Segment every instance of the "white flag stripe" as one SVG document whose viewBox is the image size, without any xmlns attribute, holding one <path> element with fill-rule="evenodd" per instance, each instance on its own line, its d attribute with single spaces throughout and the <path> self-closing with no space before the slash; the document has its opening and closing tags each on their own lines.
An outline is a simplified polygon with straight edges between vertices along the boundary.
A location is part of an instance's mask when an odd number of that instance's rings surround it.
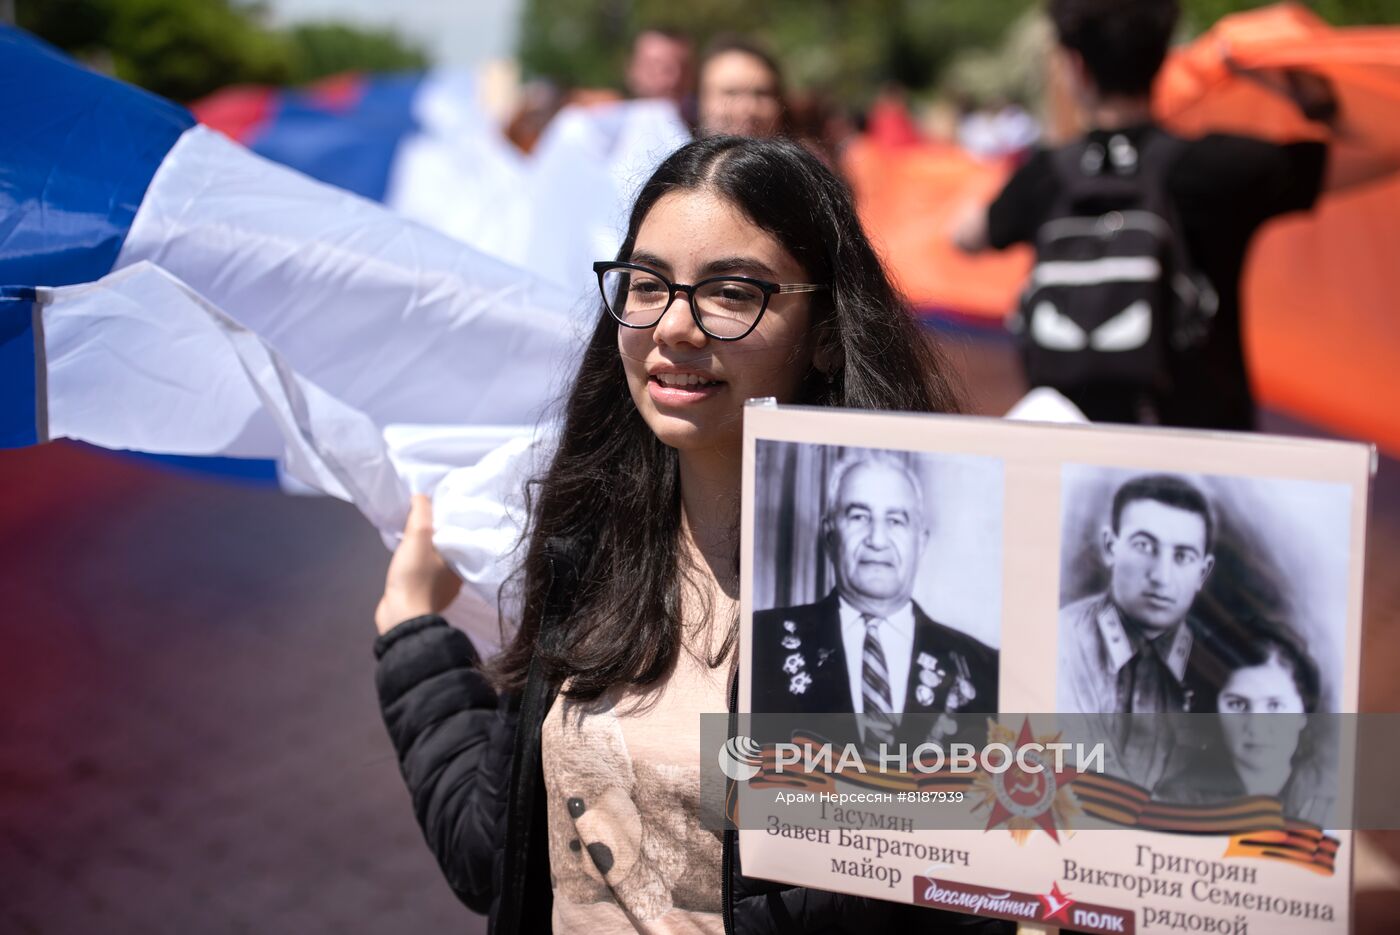
<svg viewBox="0 0 1400 935">
<path fill-rule="evenodd" d="M 374 419 L 376 423 L 517 424 L 533 422 L 574 366 L 594 306 L 534 276 L 402 218 L 379 205 L 322 184 L 256 156 L 211 130 L 196 126 L 181 138 L 157 172 L 116 263 L 118 268 L 146 259 L 158 264 L 266 341 L 298 372 Z"/>
<path fill-rule="evenodd" d="M 425 430 L 397 432 L 406 450 L 395 455 L 374 421 L 293 369 L 271 346 L 166 271 L 144 261 L 90 284 L 38 290 L 45 330 L 49 434 L 113 448 L 196 455 L 229 453 L 248 439 L 260 439 L 256 455 L 280 457 L 284 470 L 308 488 L 352 503 L 393 544 L 407 515 L 411 482 L 400 474 L 400 465 L 413 464 L 419 481 L 437 482 L 456 464 L 470 464 L 490 452 L 503 437 L 517 439 L 505 452 L 528 451 L 533 428 L 497 426 L 463 433 L 446 426 Z M 439 548 L 474 590 L 452 615 L 487 652 L 501 639 L 495 615 L 497 589 L 506 576 L 505 555 L 518 532 L 521 516 L 507 512 L 510 489 L 520 484 L 522 466 L 498 454 L 478 468 L 459 469 L 451 487 L 460 493 L 441 496 L 434 508 L 462 521 L 443 538 Z M 446 464 L 429 464 L 434 452 L 452 459 Z M 143 346 L 132 339 L 143 334 L 154 340 Z M 488 490 L 498 503 L 482 502 Z"/>
<path fill-rule="evenodd" d="M 691 139 L 672 105 L 658 101 L 636 101 L 593 107 L 566 107 L 550 122 L 532 156 L 527 197 L 528 267 L 565 286 L 571 291 L 595 288 L 590 268 L 593 260 L 614 258 L 624 235 L 628 213 L 637 192 L 663 159 Z"/>
<path fill-rule="evenodd" d="M 144 261 L 91 284 L 38 290 L 44 321 L 50 437 L 72 438 L 107 447 L 181 454 L 281 455 L 295 478 L 322 492 L 354 503 L 377 525 L 391 524 L 406 515 L 406 492 L 401 489 L 379 429 L 368 418 L 293 371 L 266 343 L 165 271 Z M 276 449 L 238 450 L 239 440 L 276 438 Z"/>
<path fill-rule="evenodd" d="M 476 104 L 467 86 L 457 87 L 444 74 L 426 79 L 414 103 L 423 128 L 401 141 L 392 164 L 384 203 L 397 212 L 576 294 L 592 290 L 591 261 L 614 257 L 625 232 L 627 214 L 637 191 L 661 160 L 691 139 L 674 106 L 663 101 L 634 101 L 565 108 L 550 122 L 531 154 L 521 155 Z"/>
</svg>

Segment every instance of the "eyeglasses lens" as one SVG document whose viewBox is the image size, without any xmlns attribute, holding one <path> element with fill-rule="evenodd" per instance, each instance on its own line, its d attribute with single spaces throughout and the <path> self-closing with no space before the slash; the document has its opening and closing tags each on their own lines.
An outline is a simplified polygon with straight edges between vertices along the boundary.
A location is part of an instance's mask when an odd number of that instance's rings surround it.
<svg viewBox="0 0 1400 935">
<path fill-rule="evenodd" d="M 709 282 L 695 292 L 694 301 L 699 310 L 703 327 L 710 335 L 722 338 L 737 337 L 746 333 L 763 309 L 765 296 L 762 290 L 741 280 L 720 279 Z M 602 290 L 610 314 L 621 323 L 636 327 L 648 327 L 657 323 L 665 311 L 670 293 L 669 285 L 657 276 L 638 270 L 618 269 L 605 272 L 602 278 Z"/>
<path fill-rule="evenodd" d="M 718 337 L 736 337 L 747 332 L 763 308 L 765 297 L 763 292 L 751 284 L 736 280 L 719 280 L 707 284 L 697 292 L 696 300 L 705 330 Z"/>
</svg>

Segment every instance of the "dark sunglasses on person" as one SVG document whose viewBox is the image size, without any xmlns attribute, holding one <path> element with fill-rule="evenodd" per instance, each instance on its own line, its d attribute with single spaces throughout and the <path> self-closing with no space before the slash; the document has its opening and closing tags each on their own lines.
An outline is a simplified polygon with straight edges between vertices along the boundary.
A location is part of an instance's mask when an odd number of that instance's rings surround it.
<svg viewBox="0 0 1400 935">
<path fill-rule="evenodd" d="M 672 282 L 654 270 L 633 263 L 601 261 L 592 264 L 607 311 L 621 326 L 637 329 L 654 328 L 680 291 L 687 293 L 692 317 L 706 335 L 721 342 L 744 338 L 757 326 L 773 295 L 814 292 L 827 288 L 819 284 L 783 284 L 747 277 L 732 276 L 712 277 L 691 285 Z"/>
</svg>

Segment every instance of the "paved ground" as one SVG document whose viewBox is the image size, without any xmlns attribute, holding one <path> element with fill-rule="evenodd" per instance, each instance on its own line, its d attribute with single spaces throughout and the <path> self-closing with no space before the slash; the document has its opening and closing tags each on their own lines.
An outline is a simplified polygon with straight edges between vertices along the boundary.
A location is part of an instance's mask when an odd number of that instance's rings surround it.
<svg viewBox="0 0 1400 935">
<path fill-rule="evenodd" d="M 366 523 L 342 504 L 214 483 L 67 444 L 0 455 L 0 635 L 0 933 L 155 933 L 472 932 L 485 927 L 454 900 L 421 841 L 373 699 L 370 612 L 382 581 L 386 552 Z"/>
<path fill-rule="evenodd" d="M 64 443 L 39 449 L 0 453 L 0 814 L 0 933 L 198 933 L 473 932 L 485 927 L 452 898 L 420 840 L 373 700 L 370 616 L 387 555 L 365 522 L 339 503 L 216 483 Z M 1367 709 L 1400 711 L 1400 578 L 1391 571 L 1400 557 L 1400 463 L 1384 464 L 1375 506 L 1367 596 L 1367 657 L 1363 690 Z M 1400 846 L 1393 837 L 1372 839 L 1362 856 L 1359 932 L 1394 932 L 1400 912 Z M 1020 392 L 1004 346 L 975 342 L 954 353 L 984 412 L 1002 411 Z"/>
</svg>

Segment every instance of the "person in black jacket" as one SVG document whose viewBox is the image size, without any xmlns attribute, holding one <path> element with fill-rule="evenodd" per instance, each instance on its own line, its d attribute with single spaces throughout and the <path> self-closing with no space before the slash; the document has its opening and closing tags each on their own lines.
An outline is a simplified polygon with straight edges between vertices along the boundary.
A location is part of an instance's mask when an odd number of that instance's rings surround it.
<svg viewBox="0 0 1400 935">
<path fill-rule="evenodd" d="M 787 141 L 714 137 L 691 143 L 668 158 L 640 191 L 617 261 L 595 264 L 603 302 L 564 405 L 559 444 L 545 473 L 527 486 L 529 517 L 518 581 L 519 609 L 501 655 L 485 663 L 468 638 L 438 617 L 460 584 L 431 546 L 430 504 L 419 497 L 392 561 L 377 614 L 378 693 L 423 832 L 455 893 L 473 910 L 489 913 L 494 933 L 589 931 L 862 932 L 895 925 L 919 930 L 1004 931 L 1004 923 L 746 878 L 740 869 L 734 832 L 707 831 L 699 821 L 699 714 L 732 710 L 735 699 L 742 406 L 747 398 L 880 410 L 955 411 L 959 405 L 940 352 L 904 308 L 861 228 L 846 186 L 804 148 Z"/>
<path fill-rule="evenodd" d="M 1217 302 L 1205 340 L 1169 356 L 1164 387 L 1150 394 L 1116 382 L 1058 386 L 1092 421 L 1149 422 L 1177 426 L 1246 431 L 1255 428 L 1256 407 L 1245 355 L 1240 285 L 1248 249 L 1263 224 L 1279 215 L 1312 209 L 1321 194 L 1346 190 L 1390 176 L 1400 168 L 1398 156 L 1368 138 L 1365 129 L 1343 113 L 1334 87 L 1319 74 L 1292 68 L 1281 72 L 1243 72 L 1243 76 L 1293 102 L 1304 116 L 1329 130 L 1330 142 L 1304 141 L 1282 144 L 1231 134 L 1212 133 L 1180 145 L 1165 176 L 1166 201 L 1176 216 L 1191 267 L 1204 276 Z M 1088 132 L 1073 146 L 1088 143 L 1086 153 L 1103 154 L 1115 173 L 1132 174 L 1139 150 L 1166 136 L 1154 120 L 1152 86 L 1166 58 L 1180 13 L 1181 0 L 1046 0 L 1057 41 L 1055 59 L 1072 90 L 1079 117 Z M 953 232 L 954 243 L 969 253 L 1040 241 L 1047 222 L 1053 221 L 1065 184 L 1057 165 L 1056 149 L 1032 153 L 990 205 L 970 204 Z"/>
</svg>

